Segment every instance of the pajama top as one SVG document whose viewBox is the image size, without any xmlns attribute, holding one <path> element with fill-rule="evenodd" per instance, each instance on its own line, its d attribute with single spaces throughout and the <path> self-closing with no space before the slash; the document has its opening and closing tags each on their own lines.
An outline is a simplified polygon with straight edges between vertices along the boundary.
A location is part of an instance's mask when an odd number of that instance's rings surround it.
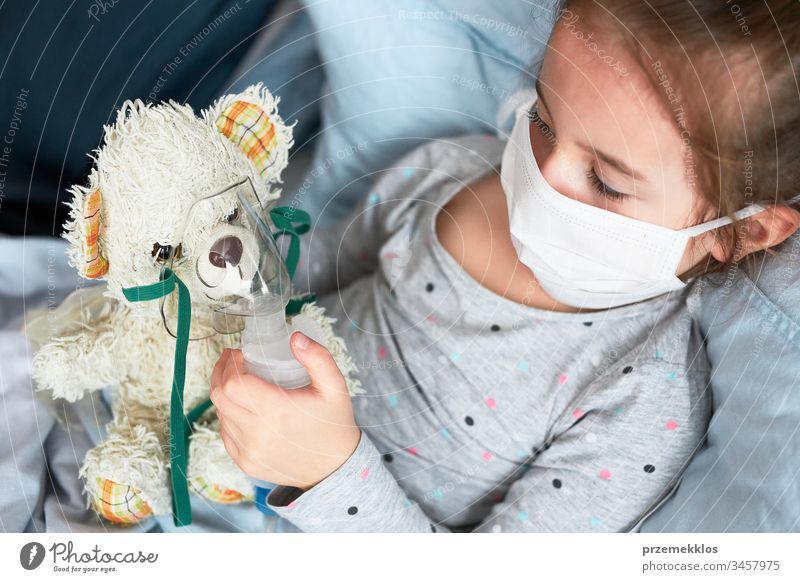
<svg viewBox="0 0 800 582">
<path fill-rule="evenodd" d="M 267 497 L 268 506 L 297 530 L 307 532 L 612 532 L 635 530 L 641 520 L 673 491 L 687 463 L 703 442 L 710 413 L 709 367 L 700 336 L 685 307 L 693 285 L 646 301 L 589 314 L 559 313 L 527 306 L 497 295 L 472 278 L 437 241 L 435 215 L 458 191 L 490 172 L 498 172 L 505 142 L 489 136 L 473 135 L 433 141 L 417 148 L 377 176 L 370 193 L 344 221 L 325 229 L 313 229 L 301 238 L 301 260 L 294 280 L 295 290 L 315 292 L 357 365 L 365 393 L 353 397 L 354 415 L 362 433 L 356 450 L 337 470 L 306 492 L 290 486 L 276 486 Z"/>
</svg>

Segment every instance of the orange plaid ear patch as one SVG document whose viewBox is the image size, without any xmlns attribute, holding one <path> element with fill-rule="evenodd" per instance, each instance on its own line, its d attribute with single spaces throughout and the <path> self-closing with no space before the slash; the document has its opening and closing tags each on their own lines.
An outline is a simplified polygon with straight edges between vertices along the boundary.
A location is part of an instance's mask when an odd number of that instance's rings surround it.
<svg viewBox="0 0 800 582">
<path fill-rule="evenodd" d="M 100 212 L 102 201 L 101 191 L 97 189 L 90 193 L 86 198 L 84 207 L 83 244 L 85 264 L 83 273 L 86 278 L 94 279 L 105 275 L 108 270 L 108 261 L 100 254 L 99 237 L 101 219 Z"/>
<path fill-rule="evenodd" d="M 237 101 L 228 106 L 225 110 L 216 120 L 215 125 L 218 130 L 241 150 L 252 162 L 260 174 L 272 165 L 275 149 L 277 145 L 277 137 L 275 127 L 269 117 L 259 105 L 244 101 Z"/>
</svg>

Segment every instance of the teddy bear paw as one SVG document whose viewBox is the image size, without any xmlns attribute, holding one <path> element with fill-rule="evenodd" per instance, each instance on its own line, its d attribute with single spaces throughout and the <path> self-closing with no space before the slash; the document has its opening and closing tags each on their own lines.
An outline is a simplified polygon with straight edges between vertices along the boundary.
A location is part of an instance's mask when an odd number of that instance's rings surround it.
<svg viewBox="0 0 800 582">
<path fill-rule="evenodd" d="M 117 525 L 128 526 L 138 523 L 153 515 L 153 511 L 138 489 L 129 485 L 121 484 L 108 479 L 96 478 L 98 492 L 91 500 L 92 507 L 102 518 Z"/>
<path fill-rule="evenodd" d="M 190 480 L 190 482 L 193 492 L 214 503 L 227 504 L 232 504 L 253 500 L 253 495 L 243 493 L 235 489 L 225 488 L 213 483 L 208 482 L 205 478 L 198 476 Z"/>
</svg>

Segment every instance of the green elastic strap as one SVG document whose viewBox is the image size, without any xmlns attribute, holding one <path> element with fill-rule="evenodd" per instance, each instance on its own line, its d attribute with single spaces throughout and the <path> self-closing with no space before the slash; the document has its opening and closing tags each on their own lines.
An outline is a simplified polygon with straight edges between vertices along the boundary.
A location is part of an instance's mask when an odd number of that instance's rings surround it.
<svg viewBox="0 0 800 582">
<path fill-rule="evenodd" d="M 289 249 L 286 257 L 284 261 L 290 278 L 293 279 L 300 256 L 300 243 L 299 236 L 307 232 L 310 228 L 310 215 L 306 212 L 297 208 L 283 206 L 270 209 L 270 216 L 278 231 L 272 234 L 275 241 L 281 236 L 287 234 L 291 237 Z M 293 221 L 299 224 L 297 226 L 293 225 Z"/>
<path fill-rule="evenodd" d="M 176 527 L 192 524 L 191 508 L 187 478 L 188 454 L 188 443 L 192 428 L 192 424 L 210 404 L 210 400 L 195 408 L 190 414 L 191 420 L 184 413 L 183 401 L 186 365 L 186 358 L 191 318 L 191 304 L 189 292 L 184 283 L 167 267 L 161 273 L 159 282 L 149 285 L 122 289 L 125 299 L 131 302 L 149 301 L 163 297 L 171 293 L 178 286 L 178 324 L 170 407 L 170 456 L 173 518 Z"/>
</svg>

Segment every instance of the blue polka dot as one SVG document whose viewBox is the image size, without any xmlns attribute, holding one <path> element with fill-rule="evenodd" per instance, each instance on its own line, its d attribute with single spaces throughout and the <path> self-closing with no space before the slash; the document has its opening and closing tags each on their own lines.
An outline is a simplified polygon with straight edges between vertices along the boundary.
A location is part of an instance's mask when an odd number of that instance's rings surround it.
<svg viewBox="0 0 800 582">
<path fill-rule="evenodd" d="M 407 498 L 406 498 L 404 503 L 405 507 L 410 507 L 412 504 L 412 502 Z"/>
<path fill-rule="evenodd" d="M 529 515 L 527 511 L 520 511 L 518 514 L 518 519 L 523 522 L 528 521 L 528 519 Z"/>
<path fill-rule="evenodd" d="M 390 395 L 388 398 L 388 403 L 390 407 L 396 407 L 398 403 L 398 399 L 397 395 Z"/>
<path fill-rule="evenodd" d="M 404 174 L 406 177 L 410 177 L 414 175 L 416 171 L 416 169 L 414 168 L 405 168 L 404 170 Z"/>
<path fill-rule="evenodd" d="M 598 518 L 593 516 L 592 518 L 591 516 L 590 524 L 593 526 L 598 526 L 602 524 L 602 521 Z"/>
<path fill-rule="evenodd" d="M 437 488 L 432 491 L 432 496 L 437 499 L 438 499 L 442 498 L 444 494 L 441 488 L 441 487 Z"/>
<path fill-rule="evenodd" d="M 678 373 L 674 371 L 667 373 L 666 377 L 667 379 L 668 380 L 672 381 L 678 378 Z"/>
<path fill-rule="evenodd" d="M 457 352 L 453 352 L 450 357 L 453 362 L 457 362 L 459 361 L 461 357 L 461 353 Z"/>
<path fill-rule="evenodd" d="M 624 410 L 622 406 L 617 406 L 614 412 L 615 415 L 620 415 L 622 414 Z"/>
<path fill-rule="evenodd" d="M 449 432 L 446 428 L 442 428 L 441 431 L 442 436 L 449 439 L 451 436 Z"/>
<path fill-rule="evenodd" d="M 368 197 L 368 202 L 371 204 L 377 203 L 379 200 L 379 195 L 375 193 L 371 193 Z"/>
<path fill-rule="evenodd" d="M 519 449 L 516 454 L 521 457 L 527 457 L 528 453 L 526 451 Z"/>
<path fill-rule="evenodd" d="M 657 359 L 661 359 L 662 355 L 660 351 L 661 350 L 656 349 L 655 354 L 655 358 Z"/>
<path fill-rule="evenodd" d="M 529 370 L 529 366 L 528 362 L 524 360 L 520 360 L 517 365 L 517 369 L 522 372 L 528 372 Z"/>
<path fill-rule="evenodd" d="M 354 329 L 358 327 L 358 325 L 357 321 L 353 320 L 351 320 L 351 325 Z"/>
</svg>

